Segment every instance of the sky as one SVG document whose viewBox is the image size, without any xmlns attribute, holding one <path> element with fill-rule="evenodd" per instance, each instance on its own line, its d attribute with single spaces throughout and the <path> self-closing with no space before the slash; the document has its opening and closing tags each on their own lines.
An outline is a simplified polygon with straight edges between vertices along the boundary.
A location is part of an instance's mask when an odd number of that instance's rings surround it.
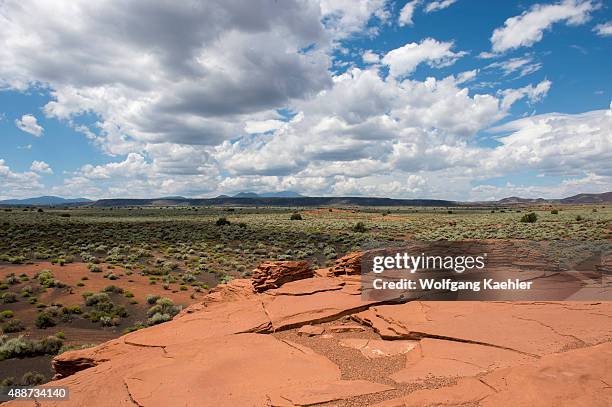
<svg viewBox="0 0 612 407">
<path fill-rule="evenodd" d="M 352 0 L 252 0 L 167 1 L 1 0 L 0 5 L 0 199 L 49 195 L 92 198 L 146 198 L 166 196 L 209 197 L 243 191 L 266 192 L 289 190 L 312 196 L 367 196 L 469 200 L 490 200 L 511 196 L 552 198 L 612 191 L 612 3 L 599 0 L 525 1 L 445 0 L 428 1 Z"/>
</svg>

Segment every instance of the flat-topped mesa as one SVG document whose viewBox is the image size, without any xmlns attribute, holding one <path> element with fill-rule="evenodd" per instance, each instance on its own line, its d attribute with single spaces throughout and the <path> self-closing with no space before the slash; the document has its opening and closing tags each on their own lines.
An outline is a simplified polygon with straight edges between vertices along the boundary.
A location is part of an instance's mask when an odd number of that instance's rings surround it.
<svg viewBox="0 0 612 407">
<path fill-rule="evenodd" d="M 258 267 L 254 269 L 251 278 L 254 290 L 258 292 L 262 292 L 273 288 L 277 288 L 288 282 L 314 277 L 314 273 L 307 261 L 270 261 L 261 263 Z"/>
<path fill-rule="evenodd" d="M 361 261 L 363 256 L 363 252 L 352 252 L 335 261 L 334 265 L 330 268 L 330 272 L 334 275 L 357 275 L 361 274 Z"/>
</svg>

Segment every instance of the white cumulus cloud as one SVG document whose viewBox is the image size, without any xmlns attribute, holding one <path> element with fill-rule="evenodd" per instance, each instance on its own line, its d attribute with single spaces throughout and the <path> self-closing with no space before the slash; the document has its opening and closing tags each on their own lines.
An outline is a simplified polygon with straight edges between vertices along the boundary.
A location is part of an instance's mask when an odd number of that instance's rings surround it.
<svg viewBox="0 0 612 407">
<path fill-rule="evenodd" d="M 47 163 L 43 161 L 38 161 L 36 160 L 32 162 L 30 169 L 35 172 L 39 173 L 48 174 L 53 174 L 53 170 L 52 169 Z"/>
<path fill-rule="evenodd" d="M 34 135 L 35 137 L 39 137 L 43 134 L 44 128 L 38 124 L 36 117 L 30 114 L 26 114 L 21 117 L 21 119 L 15 119 L 15 125 L 21 130 L 28 133 Z"/>
<path fill-rule="evenodd" d="M 406 44 L 401 47 L 390 51 L 383 57 L 382 62 L 389 66 L 391 75 L 395 77 L 407 75 L 413 72 L 419 64 L 426 63 L 431 67 L 442 67 L 451 65 L 459 58 L 466 54 L 464 51 L 454 52 L 450 49 L 454 46 L 452 42 L 440 42 L 431 38 L 427 38 L 418 43 L 414 42 Z"/>
</svg>

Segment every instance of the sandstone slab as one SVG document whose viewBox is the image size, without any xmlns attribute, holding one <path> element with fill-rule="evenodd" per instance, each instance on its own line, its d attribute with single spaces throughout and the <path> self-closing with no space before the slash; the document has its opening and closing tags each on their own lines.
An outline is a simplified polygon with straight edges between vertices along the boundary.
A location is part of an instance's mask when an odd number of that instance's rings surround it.
<svg viewBox="0 0 612 407">
<path fill-rule="evenodd" d="M 262 292 L 273 288 L 277 288 L 288 282 L 313 277 L 314 273 L 307 261 L 273 261 L 261 263 L 252 273 L 252 284 L 255 291 Z"/>
</svg>

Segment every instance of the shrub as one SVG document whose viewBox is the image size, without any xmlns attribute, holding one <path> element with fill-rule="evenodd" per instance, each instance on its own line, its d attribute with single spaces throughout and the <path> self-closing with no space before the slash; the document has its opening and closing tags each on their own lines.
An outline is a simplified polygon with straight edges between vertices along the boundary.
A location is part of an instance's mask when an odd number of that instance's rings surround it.
<svg viewBox="0 0 612 407">
<path fill-rule="evenodd" d="M 60 331 L 56 333 L 55 336 L 60 339 L 65 339 L 66 337 L 64 332 Z"/>
<path fill-rule="evenodd" d="M 353 227 L 353 231 L 359 233 L 364 233 L 368 230 L 363 222 L 357 222 Z"/>
<path fill-rule="evenodd" d="M 92 263 L 88 265 L 90 272 L 97 273 L 102 272 L 102 269 L 98 266 Z"/>
<path fill-rule="evenodd" d="M 228 221 L 225 217 L 222 217 L 218 218 L 215 224 L 218 226 L 224 226 L 229 225 L 231 224 L 229 220 Z"/>
<path fill-rule="evenodd" d="M 49 270 L 43 270 L 37 274 L 37 278 L 40 285 L 47 288 L 55 286 L 55 282 L 53 273 Z"/>
<path fill-rule="evenodd" d="M 146 298 L 147 303 L 151 305 L 155 304 L 160 297 L 159 295 L 155 295 L 149 294 Z"/>
<path fill-rule="evenodd" d="M 11 292 L 6 292 L 1 295 L 0 296 L 0 303 L 8 304 L 9 303 L 14 303 L 18 301 L 17 296 L 15 293 Z"/>
<path fill-rule="evenodd" d="M 521 217 L 520 221 L 524 223 L 535 223 L 537 220 L 537 215 L 533 212 L 526 214 Z"/>
<path fill-rule="evenodd" d="M 43 329 L 54 326 L 56 325 L 56 321 L 54 319 L 49 313 L 45 312 L 40 312 L 42 313 L 39 313 L 35 320 L 35 324 L 37 328 Z"/>
<path fill-rule="evenodd" d="M 2 332 L 6 334 L 9 333 L 13 333 L 18 332 L 24 330 L 24 328 L 21 323 L 22 322 L 18 319 L 11 319 L 2 325 Z"/>
<path fill-rule="evenodd" d="M 104 288 L 103 291 L 109 293 L 116 293 L 120 294 L 123 293 L 123 289 L 114 285 L 109 285 Z"/>
<path fill-rule="evenodd" d="M 171 320 L 174 316 L 180 312 L 181 308 L 180 306 L 175 306 L 172 300 L 164 297 L 159 299 L 155 302 L 157 303 L 146 312 L 149 317 L 147 321 L 148 325 L 153 325 Z"/>
<path fill-rule="evenodd" d="M 290 220 L 302 220 L 301 214 L 300 214 L 296 212 L 291 215 Z"/>
<path fill-rule="evenodd" d="M 172 320 L 172 316 L 168 314 L 156 313 L 149 318 L 148 317 L 147 324 L 150 325 L 154 325 Z"/>
<path fill-rule="evenodd" d="M 45 376 L 37 372 L 28 371 L 22 376 L 21 381 L 22 386 L 33 386 L 42 384 L 46 380 Z"/>
<path fill-rule="evenodd" d="M 581 215 L 577 215 L 575 219 L 575 220 L 579 222 L 583 220 L 584 219 Z"/>
<path fill-rule="evenodd" d="M 13 311 L 9 310 L 2 310 L 4 311 L 0 311 L 0 320 L 13 318 L 14 314 Z"/>
<path fill-rule="evenodd" d="M 88 306 L 93 306 L 102 303 L 110 303 L 111 301 L 110 297 L 105 293 L 96 293 L 98 294 L 94 294 L 88 295 L 85 299 L 85 305 Z"/>
<path fill-rule="evenodd" d="M 20 281 L 14 273 L 12 273 L 8 275 L 5 281 L 6 281 L 6 283 L 10 285 L 14 285 L 20 283 Z"/>
<path fill-rule="evenodd" d="M 560 212 L 556 209 L 554 209 L 549 213 L 553 214 L 557 214 Z"/>
<path fill-rule="evenodd" d="M 52 355 L 57 354 L 63 344 L 62 340 L 54 336 L 50 336 L 41 340 L 32 340 L 26 339 L 22 336 L 11 338 L 4 336 L 0 338 L 0 360 L 18 357 L 30 357 L 48 354 Z"/>
</svg>

